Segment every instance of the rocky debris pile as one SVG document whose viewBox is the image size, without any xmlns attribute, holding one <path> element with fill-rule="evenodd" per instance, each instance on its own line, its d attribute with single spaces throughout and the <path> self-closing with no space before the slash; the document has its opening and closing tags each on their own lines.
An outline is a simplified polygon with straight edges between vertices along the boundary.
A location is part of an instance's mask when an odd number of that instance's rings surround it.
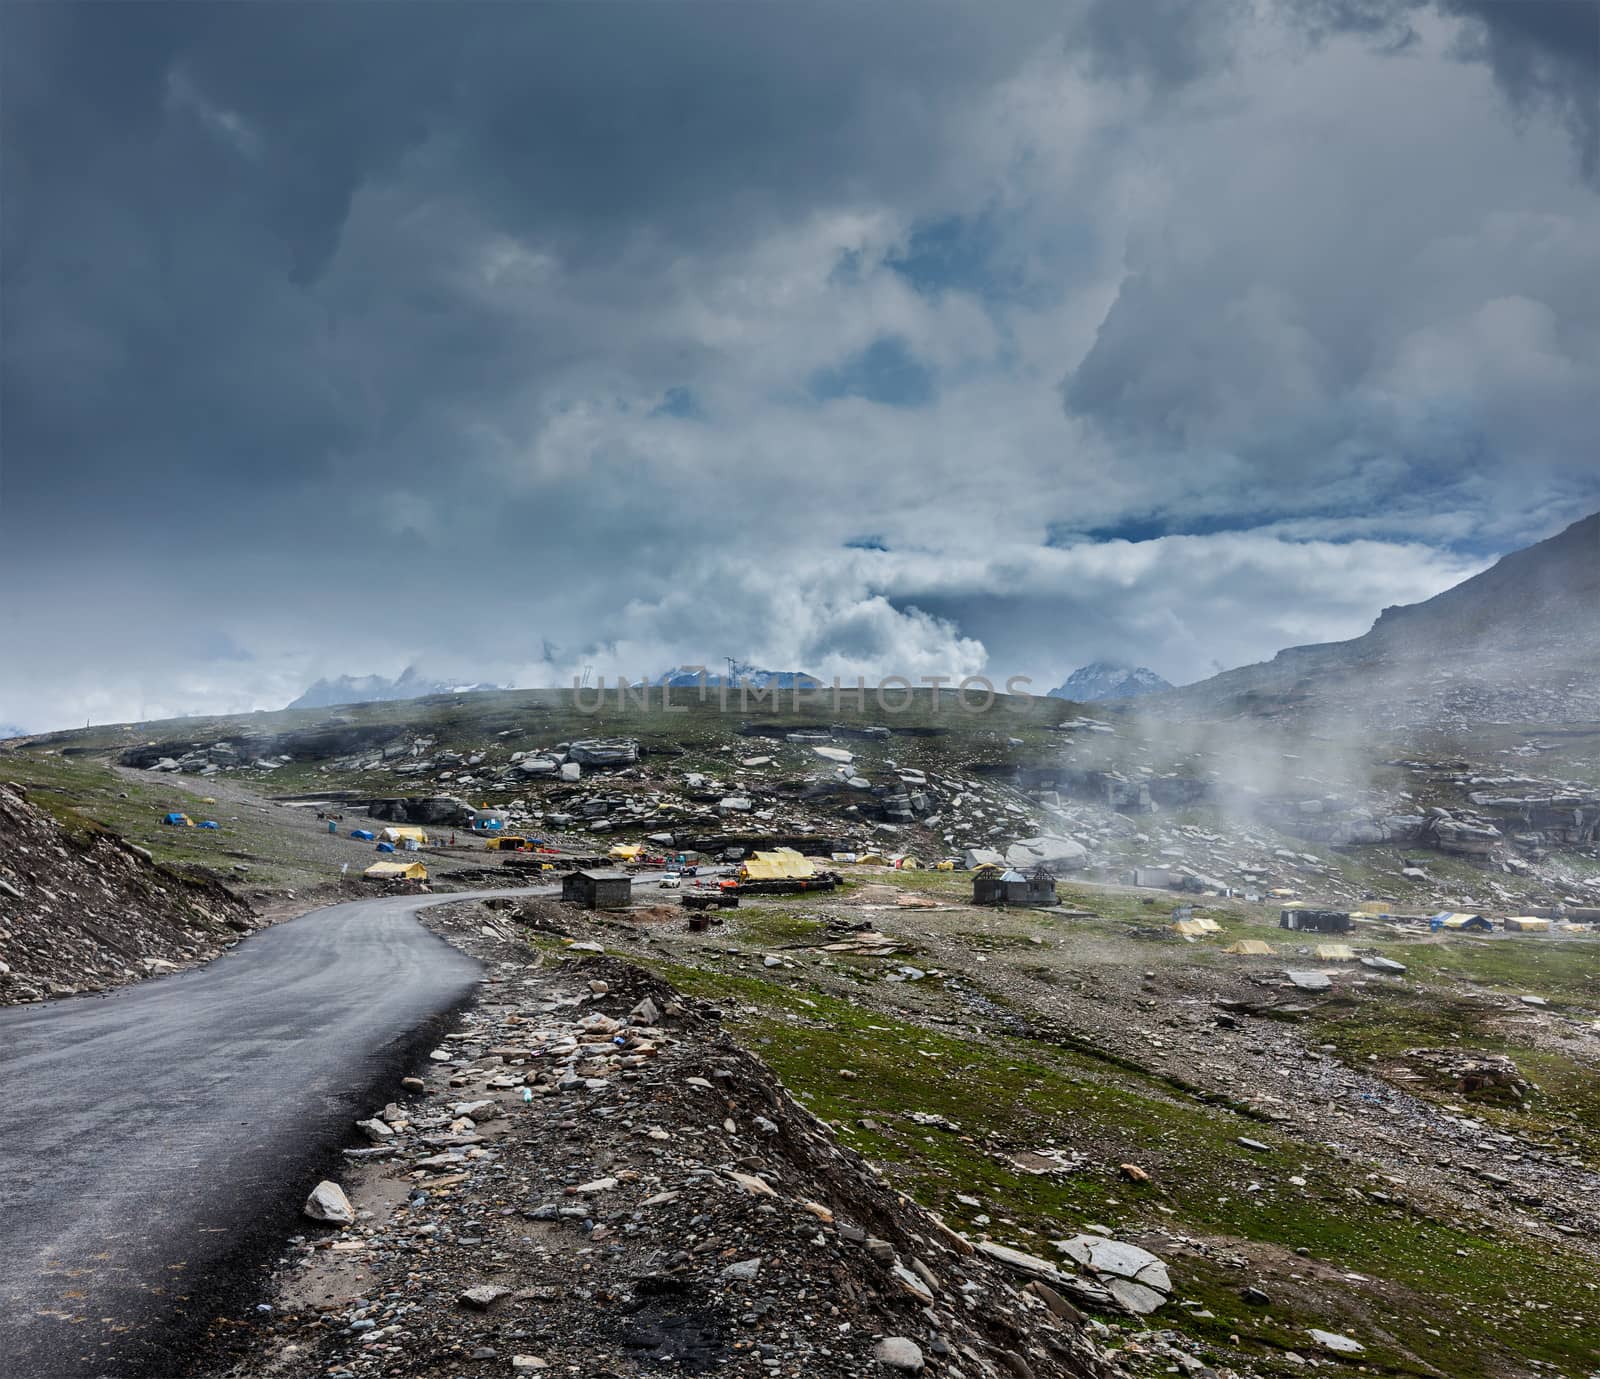
<svg viewBox="0 0 1600 1379">
<path fill-rule="evenodd" d="M 258 925 L 247 905 L 218 883 L 156 865 L 147 852 L 90 823 L 72 832 L 29 802 L 17 787 L 0 785 L 0 1005 L 106 989 L 140 978 L 208 960 Z"/>
<path fill-rule="evenodd" d="M 1531 1089 L 1513 1060 L 1507 1055 L 1487 1053 L 1477 1050 L 1413 1048 L 1403 1055 L 1404 1063 L 1435 1085 L 1466 1095 L 1492 1091 L 1505 1091 L 1516 1102 L 1530 1095 Z"/>
<path fill-rule="evenodd" d="M 368 817 L 386 822 L 413 825 L 441 825 L 453 827 L 464 827 L 470 823 L 474 812 L 471 806 L 458 797 L 449 795 L 437 795 L 373 800 L 367 810 Z"/>
<path fill-rule="evenodd" d="M 240 769 L 270 770 L 294 760 L 340 760 L 380 764 L 412 750 L 411 733 L 401 724 L 355 724 L 336 716 L 312 727 L 277 733 L 248 732 L 217 733 L 209 738 L 168 739 L 127 748 L 118 757 L 119 764 L 133 768 L 210 775 Z"/>
<path fill-rule="evenodd" d="M 356 1207 L 354 1224 L 298 1239 L 279 1274 L 279 1297 L 258 1315 L 250 1352 L 230 1373 L 353 1379 L 395 1373 L 438 1379 L 476 1371 L 635 1375 L 697 1372 L 847 1379 L 918 1372 L 971 1379 L 1078 1379 L 1125 1374 L 1106 1344 L 1112 1333 L 994 1248 L 979 1248 L 892 1189 L 719 1029 L 718 1012 L 613 959 L 591 958 L 529 969 L 524 961 L 502 964 L 482 1004 L 429 1057 L 429 1075 L 360 1124 L 366 1147 L 349 1151 L 345 1185 Z M 339 1201 L 319 1184 L 318 1211 Z M 1142 1270 L 1137 1286 L 1154 1285 L 1154 1271 Z"/>
</svg>

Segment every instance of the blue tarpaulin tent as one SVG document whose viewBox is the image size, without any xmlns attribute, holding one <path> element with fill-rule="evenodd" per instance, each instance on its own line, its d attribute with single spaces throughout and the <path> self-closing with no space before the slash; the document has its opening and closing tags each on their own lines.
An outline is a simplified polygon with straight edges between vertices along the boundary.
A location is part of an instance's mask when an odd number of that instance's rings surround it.
<svg viewBox="0 0 1600 1379">
<path fill-rule="evenodd" d="M 362 829 L 353 829 L 350 834 L 351 838 L 369 841 L 373 840 L 375 836 L 371 831 Z"/>
<path fill-rule="evenodd" d="M 220 826 L 216 821 L 201 821 L 198 825 L 200 829 L 220 831 Z"/>
<path fill-rule="evenodd" d="M 395 849 L 394 845 L 388 842 L 378 842 L 376 850 L 382 853 L 393 853 Z"/>
<path fill-rule="evenodd" d="M 192 826 L 192 821 L 185 814 L 177 812 L 167 813 L 163 821 L 164 824 L 178 826 Z"/>
</svg>

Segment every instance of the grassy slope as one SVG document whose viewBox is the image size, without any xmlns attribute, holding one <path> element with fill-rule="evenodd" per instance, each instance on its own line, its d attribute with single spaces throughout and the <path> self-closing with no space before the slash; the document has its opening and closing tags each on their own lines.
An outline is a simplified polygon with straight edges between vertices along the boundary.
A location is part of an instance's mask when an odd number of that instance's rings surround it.
<svg viewBox="0 0 1600 1379">
<path fill-rule="evenodd" d="M 908 990 L 849 978 L 869 963 L 843 958 L 824 983 L 800 971 L 780 976 L 731 971 L 714 954 L 659 965 L 679 985 L 722 1002 L 739 1037 L 757 1047 L 798 1095 L 907 1190 L 963 1227 L 1048 1255 L 1047 1241 L 1096 1223 L 1127 1233 L 1150 1228 L 1196 1237 L 1208 1246 L 1174 1257 L 1180 1293 L 1214 1314 L 1210 1319 L 1174 1316 L 1183 1331 L 1220 1341 L 1237 1333 L 1267 1371 L 1300 1372 L 1280 1354 L 1305 1345 L 1307 1326 L 1346 1327 L 1369 1343 L 1368 1370 L 1474 1378 L 1506 1375 L 1515 1361 L 1541 1360 L 1565 1375 L 1587 1375 L 1600 1357 L 1600 1307 L 1586 1260 L 1503 1233 L 1482 1220 L 1434 1217 L 1418 1204 L 1372 1198 L 1365 1165 L 1184 1093 L 1173 1081 L 1078 1044 L 936 1029 L 883 1008 Z M 1531 990 L 1593 1010 L 1588 972 L 1600 963 L 1600 945 L 1472 942 L 1428 946 L 1361 939 L 1411 964 L 1421 997 L 1375 991 L 1358 1025 L 1329 1014 L 1326 1033 L 1355 1060 L 1378 1034 L 1395 1047 L 1434 1042 L 1454 1006 L 1435 987 L 1468 979 L 1505 995 Z M 1558 1055 L 1520 1056 L 1545 1089 L 1528 1110 L 1511 1113 L 1474 1103 L 1472 1113 L 1553 1144 L 1592 1112 L 1594 1073 Z M 819 927 L 799 899 L 738 912 L 731 937 L 757 951 L 816 941 Z M 1182 951 L 1181 961 L 1205 967 L 1239 963 L 1219 950 L 1237 937 L 1282 938 L 1260 906 L 1214 908 L 1228 933 Z M 1072 925 L 1121 933 L 1158 919 L 1137 895 L 1082 889 L 1065 897 L 1106 917 Z M 1267 1309 L 1243 1304 L 1238 1289 L 1252 1277 L 1234 1250 L 1247 1257 L 1278 1256 L 1279 1272 L 1304 1267 L 1306 1286 L 1278 1292 Z M 1091 1151 L 1084 1170 L 1062 1177 L 1023 1174 L 1000 1152 L 1053 1144 Z M 1028 947 L 1027 925 L 969 910 L 973 953 L 1001 955 Z M 954 902 L 966 892 L 965 878 L 923 872 L 894 877 L 894 885 Z M 949 1117 L 960 1129 L 919 1128 L 902 1117 L 912 1109 Z M 1121 1181 L 1115 1165 L 1135 1161 L 1153 1174 L 1149 1185 Z M 1260 1158 L 1235 1143 L 1241 1134 L 1272 1143 L 1277 1152 Z M 982 1201 L 981 1210 L 957 1202 L 957 1193 Z M 1309 1252 L 1304 1265 L 1287 1254 L 1298 1246 Z"/>
<path fill-rule="evenodd" d="M 162 863 L 203 868 L 230 885 L 250 891 L 298 891 L 336 881 L 339 861 L 347 861 L 353 873 L 372 862 L 372 845 L 342 836 L 336 839 L 315 836 L 318 825 L 308 816 L 292 817 L 289 811 L 241 797 L 226 783 L 141 775 L 135 778 L 119 775 L 98 758 L 27 754 L 0 756 L 0 780 L 25 784 L 30 799 L 72 829 L 106 827 L 147 849 Z M 197 820 L 211 818 L 222 824 L 219 831 L 164 826 L 161 820 L 171 811 L 184 812 Z M 200 803 L 210 789 L 218 791 L 216 805 Z M 240 863 L 249 869 L 242 874 L 233 869 Z"/>
<path fill-rule="evenodd" d="M 1576 1374 L 1600 1355 L 1600 1303 L 1580 1280 L 1583 1261 L 1533 1254 L 1521 1245 L 1486 1237 L 1481 1228 L 1419 1218 L 1404 1207 L 1381 1207 L 1348 1189 L 1355 1174 L 1330 1153 L 1288 1141 L 1226 1112 L 1177 1097 L 1162 1083 L 1075 1053 L 1019 1041 L 955 1039 L 805 989 L 668 964 L 663 973 L 686 989 L 740 1006 L 732 1026 L 774 1066 L 789 1087 L 869 1158 L 891 1168 L 894 1181 L 963 1228 L 986 1231 L 1032 1252 L 1050 1254 L 1046 1241 L 1099 1222 L 1121 1232 L 1152 1226 L 1214 1238 L 1307 1247 L 1314 1258 L 1380 1281 L 1369 1290 L 1347 1284 L 1323 1306 L 1252 1308 L 1239 1300 L 1240 1272 L 1214 1260 L 1187 1258 L 1177 1267 L 1180 1291 L 1215 1314 L 1182 1329 L 1218 1340 L 1236 1332 L 1269 1359 L 1284 1348 L 1305 1347 L 1305 1328 L 1366 1313 L 1367 1360 L 1396 1373 L 1439 1373 L 1408 1360 L 1422 1354 L 1458 1379 L 1502 1374 L 1508 1358 L 1540 1359 Z M 1061 1177 L 1027 1176 L 985 1150 L 991 1139 L 1011 1145 L 1094 1144 L 1100 1161 L 1094 1170 Z M 947 1116 L 961 1129 L 910 1133 L 891 1119 L 908 1108 Z M 1105 1166 L 1131 1159 L 1153 1172 L 1153 1186 L 1122 1183 Z M 1275 1144 L 1281 1156 L 1272 1167 L 1234 1142 L 1242 1132 Z M 977 1197 L 995 1220 L 982 1228 L 956 1194 Z M 1304 1189 L 1288 1184 L 1290 1174 L 1308 1179 Z M 1552 1330 L 1546 1308 L 1563 1322 Z"/>
</svg>

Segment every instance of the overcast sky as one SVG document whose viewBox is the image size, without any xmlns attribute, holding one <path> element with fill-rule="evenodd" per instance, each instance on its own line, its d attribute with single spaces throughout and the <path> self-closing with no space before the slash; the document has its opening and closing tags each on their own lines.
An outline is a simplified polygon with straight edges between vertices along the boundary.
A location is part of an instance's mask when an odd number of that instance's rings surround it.
<svg viewBox="0 0 1600 1379">
<path fill-rule="evenodd" d="M 726 656 L 819 674 L 1027 674 L 1041 692 L 1097 656 L 1142 663 L 1182 682 L 1304 642 L 1359 635 L 1384 605 L 1420 600 L 1600 506 L 1600 10 L 1589 0 L 1096 0 L 1075 4 L 709 4 L 68 4 L 5 6 L 0 533 L 0 721 L 29 727 L 283 705 L 317 675 L 422 670 L 532 686 Z"/>
</svg>

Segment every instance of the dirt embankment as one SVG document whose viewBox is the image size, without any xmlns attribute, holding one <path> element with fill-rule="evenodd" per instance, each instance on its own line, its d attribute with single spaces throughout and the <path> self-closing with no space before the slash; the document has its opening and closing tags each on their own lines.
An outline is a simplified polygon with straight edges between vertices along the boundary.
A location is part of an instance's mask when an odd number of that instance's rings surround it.
<svg viewBox="0 0 1600 1379">
<path fill-rule="evenodd" d="M 90 821 L 72 830 L 29 802 L 18 787 L 0 784 L 0 1005 L 107 989 L 153 974 L 206 961 L 260 925 L 248 906 L 217 881 L 161 867 L 140 849 Z"/>
</svg>

